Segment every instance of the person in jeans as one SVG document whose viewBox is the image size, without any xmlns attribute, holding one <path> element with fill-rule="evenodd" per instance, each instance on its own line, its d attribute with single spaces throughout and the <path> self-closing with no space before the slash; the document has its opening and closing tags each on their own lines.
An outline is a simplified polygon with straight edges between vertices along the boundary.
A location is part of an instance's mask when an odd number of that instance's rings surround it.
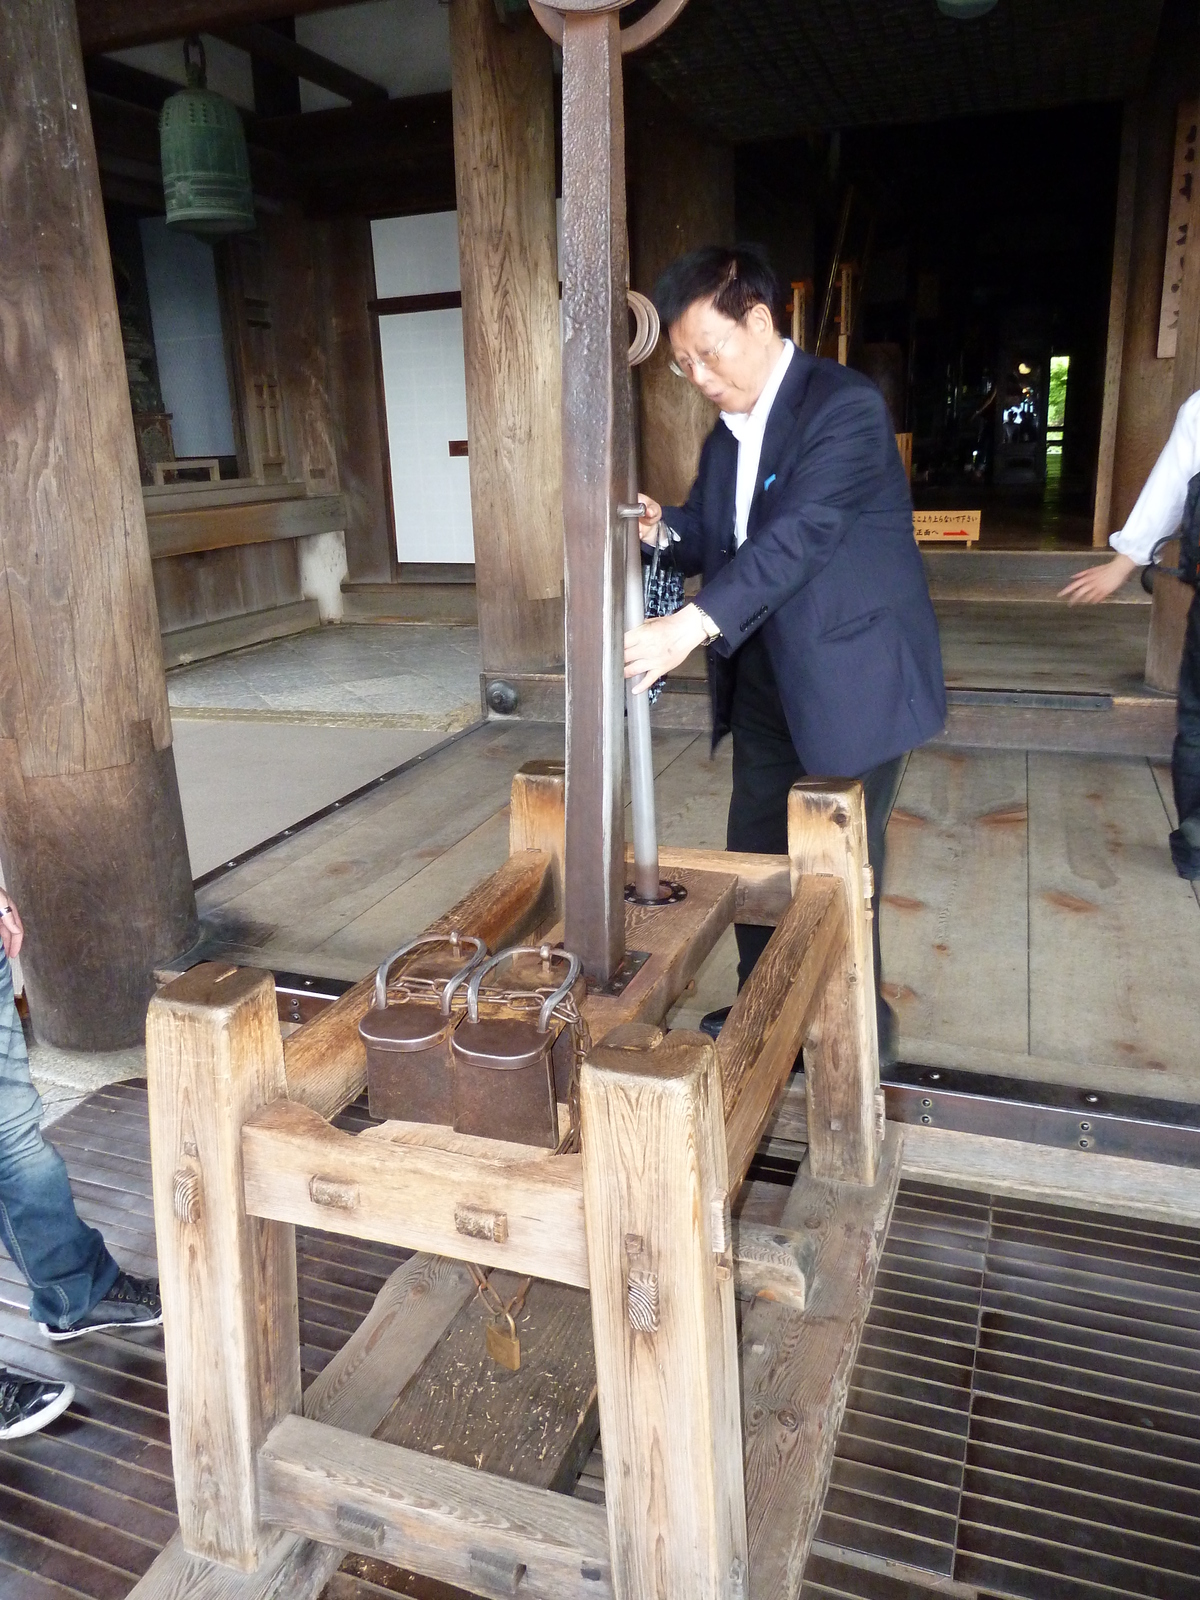
<svg viewBox="0 0 1200 1600">
<path fill-rule="evenodd" d="M 11 962 L 19 953 L 25 935 L 19 912 L 4 889 L 0 889 L 0 1236 L 33 1293 L 29 1312 L 52 1342 L 70 1340 L 91 1332 L 151 1327 L 161 1324 L 162 1313 L 157 1280 L 138 1278 L 122 1270 L 107 1249 L 102 1235 L 78 1217 L 63 1158 L 40 1134 L 42 1104 L 31 1080 L 25 1041 L 14 998 Z M 69 1407 L 75 1391 L 70 1384 L 43 1382 L 0 1368 L 0 1439 L 18 1437 L 43 1427 Z"/>
</svg>

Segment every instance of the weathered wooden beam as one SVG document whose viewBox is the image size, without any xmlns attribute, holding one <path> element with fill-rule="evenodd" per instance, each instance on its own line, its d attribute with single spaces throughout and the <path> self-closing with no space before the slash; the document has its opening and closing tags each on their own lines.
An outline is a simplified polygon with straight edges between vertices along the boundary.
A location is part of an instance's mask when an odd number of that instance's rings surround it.
<svg viewBox="0 0 1200 1600">
<path fill-rule="evenodd" d="M 793 884 L 815 874 L 840 878 L 849 922 L 844 958 L 831 969 L 805 1042 L 805 1077 L 808 1099 L 809 1160 L 813 1178 L 874 1184 L 882 1136 L 882 1107 L 878 1099 L 879 1083 L 876 1001 L 870 917 L 873 887 L 867 853 L 865 809 L 861 782 L 804 780 L 791 788 L 788 810 L 788 835 Z"/>
<path fill-rule="evenodd" d="M 774 1600 L 799 1594 L 803 1569 L 821 1511 L 850 1382 L 872 1296 L 879 1259 L 894 1205 L 901 1167 L 901 1132 L 889 1127 L 873 1186 L 819 1181 L 801 1173 L 784 1209 L 782 1227 L 800 1230 L 816 1245 L 810 1296 L 802 1317 L 786 1306 L 759 1299 L 744 1312 L 741 1336 L 746 1498 L 749 1533 L 749 1600 Z"/>
<path fill-rule="evenodd" d="M 363 979 L 325 1011 L 290 1036 L 284 1047 L 288 1094 L 293 1101 L 311 1107 L 323 1117 L 333 1117 L 367 1085 L 365 1051 L 357 1026 L 373 1000 L 374 973 Z M 493 875 L 483 881 L 429 928 L 429 933 L 456 930 L 482 938 L 491 951 L 538 937 L 554 916 L 552 863 L 549 856 L 539 851 L 528 851 L 512 857 Z"/>
<path fill-rule="evenodd" d="M 621 1466 L 605 1483 L 615 1600 L 639 1600 L 652 1593 L 713 1599 L 745 1593 L 747 1555 L 727 1167 L 721 1124 L 719 1067 L 714 1047 L 703 1035 L 677 1031 L 652 1050 L 595 1050 L 581 1073 L 584 1188 L 601 1429 L 606 1456 Z"/>
<path fill-rule="evenodd" d="M 648 953 L 648 958 L 621 992 L 615 995 L 593 992 L 585 1002 L 584 1013 L 594 1040 L 601 1041 L 611 1029 L 627 1022 L 661 1022 L 733 919 L 737 880 L 732 873 L 680 870 L 674 874 L 687 890 L 687 899 L 680 903 L 648 907 L 625 904 L 626 945 L 631 952 Z"/>
<path fill-rule="evenodd" d="M 558 667 L 563 658 L 563 540 L 560 341 L 555 202 L 556 130 L 554 81 L 550 44 L 530 16 L 500 20 L 494 0 L 455 0 L 449 11 L 454 160 L 459 231 L 471 499 L 483 672 L 493 676 Z"/>
<path fill-rule="evenodd" d="M 734 921 L 769 926 L 776 926 L 792 902 L 792 887 L 788 857 L 744 852 L 732 852 L 660 845 L 659 854 L 660 867 L 665 874 L 673 876 L 682 870 L 706 871 L 737 874 Z"/>
<path fill-rule="evenodd" d="M 272 501 L 194 509 L 153 510 L 147 505 L 147 526 L 151 558 L 155 560 L 192 553 L 308 536 L 345 529 L 347 517 L 346 502 L 341 494 L 290 497 Z"/>
<path fill-rule="evenodd" d="M 300 1363 L 295 1241 L 290 1226 L 247 1217 L 242 1200 L 241 1125 L 249 1114 L 286 1092 L 274 980 L 269 973 L 205 962 L 167 985 L 151 1003 L 147 1019 L 147 1060 L 155 1222 L 163 1308 L 172 1450 L 182 1541 L 190 1553 L 247 1571 L 256 1569 L 278 1538 L 260 1523 L 255 1472 L 256 1454 L 273 1424 L 300 1405 Z"/>
<path fill-rule="evenodd" d="M 1111 527 L 1115 450 L 1117 441 L 1126 324 L 1129 296 L 1137 196 L 1139 106 L 1131 100 L 1124 105 L 1118 171 L 1113 248 L 1099 449 L 1097 461 L 1092 545 L 1107 548 Z"/>
<path fill-rule="evenodd" d="M 255 20 L 226 22 L 207 30 L 254 57 L 287 73 L 330 91 L 353 103 L 387 100 L 389 96 L 385 87 L 298 43 Z"/>
<path fill-rule="evenodd" d="M 274 1432 L 260 1455 L 259 1472 L 264 1505 L 277 1526 L 329 1541 L 497 1600 L 516 1594 L 534 1600 L 604 1600 L 613 1595 L 604 1510 L 572 1498 L 488 1475 L 461 1464 L 374 1440 L 365 1440 L 306 1419 L 292 1418 Z"/>
<path fill-rule="evenodd" d="M 735 1219 L 732 1232 L 735 1292 L 739 1300 L 750 1301 L 760 1298 L 801 1311 L 806 1309 L 816 1262 L 817 1242 L 810 1232 Z"/>
<path fill-rule="evenodd" d="M 531 849 L 543 851 L 550 856 L 554 866 L 554 876 L 558 915 L 562 915 L 563 869 L 565 833 L 565 764 L 556 760 L 528 762 L 514 777 L 510 805 L 510 855 Z"/>
<path fill-rule="evenodd" d="M 381 1440 L 536 1488 L 571 1494 L 598 1438 L 597 1390 L 589 1297 L 585 1290 L 537 1279 L 527 1286 L 510 1272 L 493 1271 L 488 1282 L 502 1304 L 524 1295 L 513 1310 L 521 1362 L 516 1370 L 500 1365 L 488 1351 L 487 1330 L 496 1319 L 481 1296 L 469 1300 L 421 1369 L 420 1381 L 407 1387 L 375 1436 Z"/>
<path fill-rule="evenodd" d="M 370 1312 L 349 1340 L 312 1383 L 304 1396 L 304 1414 L 313 1420 L 366 1435 L 374 1431 L 456 1315 L 475 1292 L 474 1281 L 463 1265 L 416 1255 L 397 1269 L 382 1287 Z M 342 1560 L 345 1549 L 294 1536 L 278 1540 L 273 1557 L 249 1575 L 188 1554 L 177 1532 L 132 1591 L 129 1600 L 315 1600 Z"/>
<path fill-rule="evenodd" d="M 567 14 L 563 32 L 563 470 L 567 611 L 566 943 L 581 956 L 590 978 L 609 979 L 624 955 L 624 757 L 623 593 L 627 528 L 616 516 L 616 506 L 631 499 L 632 400 L 628 364 L 628 255 L 624 177 L 624 111 L 618 13 Z"/>
<path fill-rule="evenodd" d="M 731 1186 L 734 1192 L 741 1183 L 822 1001 L 827 980 L 837 962 L 844 962 L 848 921 L 844 886 L 834 879 L 810 877 L 801 880 L 793 899 L 744 988 L 740 992 L 721 1031 L 717 1049 L 721 1063 Z"/>
<path fill-rule="evenodd" d="M 355 0 L 155 0 L 154 5 L 132 6 L 125 0 L 75 0 L 83 54 L 96 54 L 167 39 L 179 39 L 197 32 L 215 32 L 232 23 L 267 20 L 335 9 Z"/>
<path fill-rule="evenodd" d="M 0 428 L 6 459 L 0 482 L 0 841 L 9 888 L 25 916 L 24 974 L 40 1039 L 80 1051 L 111 1049 L 140 1040 L 155 966 L 187 949 L 198 933 L 180 804 L 134 435 L 98 170 L 73 8 L 69 0 L 0 0 L 0 95 L 4 126 L 0 181 L 0 293 L 5 331 L 0 346 Z"/>
<path fill-rule="evenodd" d="M 250 1214 L 482 1263 L 578 1286 L 588 1284 L 579 1156 L 555 1156 L 535 1147 L 472 1138 L 432 1124 L 391 1123 L 357 1138 L 337 1130 L 309 1108 L 281 1098 L 245 1120 L 242 1136 L 245 1203 Z"/>
</svg>

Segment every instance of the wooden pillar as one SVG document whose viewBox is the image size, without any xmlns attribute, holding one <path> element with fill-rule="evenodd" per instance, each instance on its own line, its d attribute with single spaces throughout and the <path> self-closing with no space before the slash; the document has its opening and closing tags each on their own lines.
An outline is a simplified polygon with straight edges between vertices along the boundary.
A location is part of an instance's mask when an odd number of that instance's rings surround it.
<svg viewBox="0 0 1200 1600">
<path fill-rule="evenodd" d="M 300 1368 L 295 1240 L 292 1226 L 245 1216 L 241 1127 L 250 1113 L 287 1094 L 273 977 L 265 972 L 205 962 L 168 985 L 151 1003 L 146 1024 L 155 1221 L 163 1302 L 171 1438 L 182 1541 L 189 1553 L 248 1571 L 255 1570 L 281 1535 L 261 1524 L 256 1470 L 258 1449 L 277 1420 L 300 1409 Z"/>
<path fill-rule="evenodd" d="M 176 780 L 154 592 L 123 355 L 74 7 L 69 0 L 0 0 L 0 306 L 0 554 L 4 591 L 0 614 L 0 852 L 28 929 L 24 965 L 37 1031 L 47 1042 L 78 1049 L 114 1048 L 140 1039 L 155 966 L 192 944 L 198 929 Z"/>
<path fill-rule="evenodd" d="M 633 286 L 648 294 L 658 276 L 680 254 L 706 244 L 733 244 L 735 236 L 733 147 L 694 127 L 651 81 L 636 72 L 629 74 L 629 220 Z M 641 475 L 639 487 L 665 504 L 682 504 L 694 480 L 702 445 L 718 414 L 695 386 L 669 371 L 670 351 L 665 329 L 657 351 L 638 370 Z"/>
<path fill-rule="evenodd" d="M 743 1600 L 748 1591 L 746 1520 L 727 1169 L 720 1072 L 714 1047 L 698 1033 L 674 1032 L 654 1050 L 597 1048 L 581 1073 L 584 1197 L 601 1431 L 604 1445 L 613 1596 L 618 1600 L 675 1595 L 693 1600 Z"/>
<path fill-rule="evenodd" d="M 331 419 L 339 485 L 347 505 L 346 550 L 349 583 L 390 583 L 395 576 L 396 562 L 388 512 L 388 475 L 386 470 L 381 371 L 375 347 L 376 326 L 368 308 L 376 293 L 370 223 L 365 217 L 341 217 L 313 222 L 318 298 L 324 314 L 323 337 Z"/>
<path fill-rule="evenodd" d="M 811 1031 L 804 1045 L 810 1169 L 812 1178 L 872 1185 L 876 1179 L 883 1135 L 879 1090 L 877 1019 L 871 927 L 873 887 L 867 853 L 866 818 L 861 782 L 804 780 L 791 788 L 788 809 L 788 838 L 793 894 L 802 878 L 814 873 L 838 877 L 846 887 L 849 927 L 844 957 L 831 971 Z"/>
<path fill-rule="evenodd" d="M 1113 494 L 1113 459 L 1117 433 L 1137 187 L 1138 105 L 1128 101 L 1124 107 L 1119 161 L 1103 399 L 1094 510 L 1093 546 L 1105 548 L 1114 529 L 1110 526 Z"/>
<path fill-rule="evenodd" d="M 450 29 L 455 163 L 458 205 L 471 494 L 482 660 L 485 676 L 558 670 L 563 661 L 563 558 L 560 399 L 560 333 L 555 208 L 555 142 L 552 62 L 549 42 L 530 16 L 500 22 L 494 0 L 451 0 Z"/>
</svg>

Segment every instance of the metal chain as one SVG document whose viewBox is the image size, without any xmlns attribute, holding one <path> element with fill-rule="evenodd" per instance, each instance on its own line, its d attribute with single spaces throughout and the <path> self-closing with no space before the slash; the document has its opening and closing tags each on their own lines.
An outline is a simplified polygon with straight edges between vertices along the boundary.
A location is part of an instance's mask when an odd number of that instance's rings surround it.
<svg viewBox="0 0 1200 1600">
<path fill-rule="evenodd" d="M 476 1284 L 478 1297 L 495 1319 L 505 1318 L 515 1330 L 515 1320 L 522 1312 L 525 1300 L 533 1281 L 531 1277 L 525 1278 L 509 1301 L 505 1304 L 491 1284 L 488 1275 L 475 1263 L 465 1263 Z"/>
</svg>

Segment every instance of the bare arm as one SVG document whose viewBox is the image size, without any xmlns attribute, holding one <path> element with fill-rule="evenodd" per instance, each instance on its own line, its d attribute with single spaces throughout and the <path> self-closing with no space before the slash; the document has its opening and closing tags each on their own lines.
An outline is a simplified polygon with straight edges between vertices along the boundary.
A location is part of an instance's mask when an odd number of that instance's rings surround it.
<svg viewBox="0 0 1200 1600">
<path fill-rule="evenodd" d="M 1059 598 L 1066 598 L 1069 604 L 1095 604 L 1110 598 L 1123 584 L 1136 569 L 1136 564 L 1128 555 L 1116 554 L 1105 564 L 1087 568 L 1075 574 L 1059 594 Z"/>
</svg>

